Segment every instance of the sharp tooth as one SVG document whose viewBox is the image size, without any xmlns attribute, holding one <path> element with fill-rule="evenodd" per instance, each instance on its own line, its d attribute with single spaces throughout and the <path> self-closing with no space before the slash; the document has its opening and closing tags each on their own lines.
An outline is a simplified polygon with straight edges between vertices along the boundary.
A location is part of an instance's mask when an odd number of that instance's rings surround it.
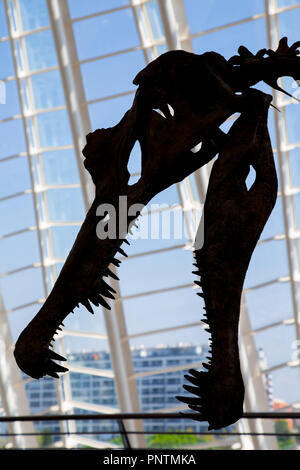
<svg viewBox="0 0 300 470">
<path fill-rule="evenodd" d="M 59 365 L 60 364 L 55 363 L 54 365 L 57 372 L 67 372 L 69 369 Z"/>
<path fill-rule="evenodd" d="M 208 332 L 211 333 L 211 329 L 210 328 L 207 328 L 204 330 Z"/>
<path fill-rule="evenodd" d="M 203 378 L 204 373 L 193 369 L 191 369 L 190 368 L 189 373 L 198 379 L 202 380 Z M 190 376 L 184 376 L 187 378 Z"/>
<path fill-rule="evenodd" d="M 203 298 L 204 298 L 204 294 L 202 293 L 197 293 L 197 295 Z"/>
<path fill-rule="evenodd" d="M 109 310 L 111 310 L 111 308 L 109 304 L 99 295 L 98 299 L 100 304 L 104 307 Z"/>
<path fill-rule="evenodd" d="M 116 274 L 112 272 L 108 267 L 106 270 L 106 272 L 107 274 L 105 275 L 108 275 L 114 279 L 119 281 L 120 280 Z"/>
<path fill-rule="evenodd" d="M 199 387 L 194 387 L 189 385 L 185 385 L 184 383 L 183 387 L 185 390 L 193 394 L 198 396 L 199 398 L 202 397 L 201 391 Z"/>
<path fill-rule="evenodd" d="M 115 258 L 113 258 L 109 261 L 117 267 L 119 267 L 119 266 L 121 262 L 121 261 Z"/>
<path fill-rule="evenodd" d="M 87 309 L 90 313 L 94 314 L 93 308 L 92 307 L 87 299 L 85 300 L 81 300 L 81 302 Z"/>
<path fill-rule="evenodd" d="M 52 350 L 48 350 L 48 356 L 52 359 L 62 361 L 66 361 L 66 357 L 65 359 L 64 357 L 59 355 L 59 354 Z"/>
<path fill-rule="evenodd" d="M 199 382 L 199 378 L 192 376 L 186 374 L 186 375 L 183 376 L 187 379 L 185 380 L 187 380 L 194 385 L 198 387 L 201 382 Z"/>
<path fill-rule="evenodd" d="M 199 398 L 190 397 L 180 396 L 176 396 L 176 398 L 184 403 L 188 404 L 197 405 L 195 406 L 199 405 Z"/>
<path fill-rule="evenodd" d="M 123 242 L 129 245 L 130 245 L 129 241 L 126 239 L 124 239 Z"/>
<path fill-rule="evenodd" d="M 89 299 L 97 308 L 99 305 L 98 297 L 95 296 L 95 295 L 91 295 L 90 294 Z"/>
<path fill-rule="evenodd" d="M 105 286 L 105 288 L 111 292 L 116 293 L 116 290 L 114 289 L 107 283 L 103 280 L 101 280 L 101 284 Z"/>
<path fill-rule="evenodd" d="M 117 251 L 123 255 L 123 256 L 128 257 L 128 256 L 122 248 L 118 248 L 118 250 Z"/>
<path fill-rule="evenodd" d="M 200 277 L 201 273 L 198 269 L 198 271 L 193 271 L 192 274 L 197 275 L 199 275 Z"/>
<path fill-rule="evenodd" d="M 54 378 L 59 378 L 58 374 L 54 372 L 47 372 L 47 376 L 48 375 Z"/>
<path fill-rule="evenodd" d="M 201 282 L 199 281 L 194 281 L 194 283 L 200 287 L 201 287 Z"/>
<path fill-rule="evenodd" d="M 115 297 L 112 293 L 107 290 L 105 290 L 104 287 L 101 291 L 101 295 L 114 300 L 115 298 Z"/>
</svg>

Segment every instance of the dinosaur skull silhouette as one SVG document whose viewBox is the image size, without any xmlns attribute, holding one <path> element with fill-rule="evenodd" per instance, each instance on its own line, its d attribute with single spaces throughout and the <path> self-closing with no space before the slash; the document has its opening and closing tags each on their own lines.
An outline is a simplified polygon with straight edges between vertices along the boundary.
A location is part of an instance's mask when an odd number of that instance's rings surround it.
<svg viewBox="0 0 300 470">
<path fill-rule="evenodd" d="M 204 209 L 205 220 L 203 248 L 195 251 L 197 273 L 202 279 L 196 282 L 201 285 L 206 307 L 207 322 L 212 335 L 212 356 L 206 372 L 191 371 L 186 377 L 193 385 L 183 386 L 197 397 L 178 397 L 196 411 L 195 419 L 208 421 L 211 428 L 216 429 L 233 423 L 242 416 L 244 389 L 240 367 L 237 341 L 240 301 L 245 274 L 255 245 L 276 201 L 277 181 L 267 127 L 267 115 L 272 97 L 250 88 L 261 80 L 282 91 L 276 80 L 284 74 L 300 80 L 299 41 L 289 47 L 286 38 L 282 38 L 276 51 L 262 49 L 255 56 L 242 45 L 239 49 L 239 55 L 228 60 L 213 51 L 198 55 L 182 51 L 172 51 L 164 54 L 144 68 L 133 81 L 138 87 L 132 106 L 116 126 L 106 129 L 99 129 L 87 135 L 87 142 L 83 151 L 85 167 L 91 174 L 95 187 L 95 197 L 71 250 L 52 290 L 41 309 L 19 336 L 14 353 L 17 364 L 28 375 L 38 378 L 48 375 L 55 377 L 68 369 L 55 362 L 65 360 L 52 349 L 53 338 L 67 316 L 80 303 L 93 313 L 92 304 L 110 309 L 107 299 L 113 299 L 115 291 L 104 278 L 110 277 L 118 279 L 112 267 L 120 264 L 116 253 L 126 254 L 120 245 L 127 242 L 126 235 L 138 214 L 128 217 L 126 226 L 118 229 L 115 238 L 98 239 L 96 229 L 99 219 L 96 208 L 103 204 L 112 204 L 116 209 L 117 221 L 119 196 L 126 196 L 128 206 L 135 204 L 146 205 L 155 195 L 186 177 L 219 154 L 212 171 Z M 136 184 L 129 185 L 129 173 L 127 167 L 131 151 L 136 141 L 140 142 L 142 157 L 141 177 Z M 245 183 L 250 163 L 257 170 L 256 182 L 248 193 Z M 237 112 L 241 114 L 227 135 L 220 130 L 220 125 Z M 194 154 L 190 149 L 201 141 L 201 149 Z M 102 215 L 102 224 L 106 225 L 106 214 Z"/>
</svg>

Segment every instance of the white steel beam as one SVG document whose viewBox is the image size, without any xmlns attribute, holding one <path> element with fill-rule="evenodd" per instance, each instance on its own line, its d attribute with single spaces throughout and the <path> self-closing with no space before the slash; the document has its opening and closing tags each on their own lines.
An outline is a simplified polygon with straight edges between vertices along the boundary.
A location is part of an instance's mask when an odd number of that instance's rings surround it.
<svg viewBox="0 0 300 470">
<path fill-rule="evenodd" d="M 78 60 L 72 25 L 69 12 L 67 0 L 47 0 L 49 14 L 57 55 L 67 107 L 67 108 L 74 146 L 85 205 L 88 210 L 93 197 L 93 185 L 89 176 L 83 165 L 83 161 L 82 150 L 86 143 L 86 136 L 91 130 L 91 126 L 85 96 Z"/>
<path fill-rule="evenodd" d="M 83 160 L 81 152 L 86 143 L 85 138 L 91 129 L 87 105 L 81 75 L 80 66 L 77 55 L 71 19 L 68 8 L 67 0 L 47 0 L 47 2 L 62 79 L 76 156 L 83 192 L 86 209 L 88 209 L 94 196 L 94 186 L 87 172 L 83 166 Z M 137 388 L 135 380 L 130 380 L 133 368 L 128 339 L 124 342 L 122 337 L 127 337 L 124 315 L 121 302 L 117 304 L 111 303 L 112 311 L 108 312 L 104 308 L 104 313 L 112 363 L 120 409 L 124 412 L 140 411 Z M 133 447 L 145 447 L 145 441 L 143 435 L 131 435 L 130 440 Z M 125 426 L 132 431 L 143 431 L 143 424 L 139 421 L 130 420 Z M 90 404 L 91 408 L 97 410 L 97 405 Z M 71 366 L 69 370 L 75 370 L 75 366 Z M 72 391 L 69 383 L 68 390 Z M 119 290 L 115 284 L 115 289 Z"/>
<path fill-rule="evenodd" d="M 21 373 L 13 357 L 13 349 L 14 347 L 9 324 L 2 297 L 0 292 L 0 389 L 2 404 L 6 415 L 10 416 L 29 415 L 29 408 L 26 394 L 24 381 L 22 379 Z M 33 436 L 20 435 L 11 437 L 14 448 L 34 448 L 38 447 L 37 438 Z M 8 433 L 34 433 L 35 431 L 32 422 L 14 422 L 7 423 Z"/>
<path fill-rule="evenodd" d="M 246 391 L 245 396 L 244 411 L 247 412 L 256 411 L 256 412 L 269 410 L 269 407 L 266 390 L 262 378 L 257 353 L 253 336 L 246 303 L 244 295 L 243 294 L 241 305 L 241 314 L 239 331 L 240 343 L 240 356 L 241 368 Z M 241 441 L 245 449 L 249 448 L 249 444 L 256 450 L 278 450 L 276 437 L 272 436 L 265 436 L 241 436 Z M 274 433 L 274 426 L 272 420 L 255 419 L 257 420 L 245 420 L 244 426 L 246 426 L 245 432 L 260 433 Z"/>
</svg>

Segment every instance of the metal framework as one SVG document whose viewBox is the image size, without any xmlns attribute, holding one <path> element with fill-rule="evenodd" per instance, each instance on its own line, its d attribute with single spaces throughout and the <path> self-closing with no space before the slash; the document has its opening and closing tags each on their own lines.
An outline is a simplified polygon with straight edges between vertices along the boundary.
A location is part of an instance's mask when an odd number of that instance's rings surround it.
<svg viewBox="0 0 300 470">
<path fill-rule="evenodd" d="M 208 30 L 190 34 L 183 0 L 131 0 L 128 5 L 72 19 L 69 12 L 67 0 L 46 0 L 51 25 L 28 31 L 23 30 L 19 0 L 4 0 L 9 32 L 7 37 L 0 38 L 0 42 L 9 41 L 12 47 L 15 76 L 3 77 L 4 82 L 16 81 L 22 113 L 0 120 L 0 124 L 14 120 L 21 120 L 24 128 L 27 151 L 3 158 L 0 162 L 26 157 L 29 165 L 31 186 L 23 191 L 0 198 L 0 204 L 5 204 L 7 200 L 29 194 L 33 197 L 36 225 L 0 236 L 0 241 L 30 231 L 37 232 L 40 261 L 1 273 L 0 278 L 6 278 L 18 272 L 41 268 L 45 298 L 49 292 L 56 278 L 56 265 L 65 261 L 54 256 L 51 227 L 79 226 L 81 221 L 52 221 L 49 213 L 47 190 L 52 189 L 81 187 L 84 204 L 87 209 L 93 197 L 93 187 L 82 164 L 81 150 L 85 143 L 85 135 L 92 130 L 88 109 L 91 104 L 133 94 L 132 89 L 92 100 L 86 100 L 80 67 L 84 64 L 139 50 L 143 51 L 145 61 L 149 62 L 161 53 L 162 48 L 193 50 L 193 39 L 218 31 L 263 18 L 266 22 L 269 48 L 277 45 L 279 35 L 278 14 L 300 7 L 300 3 L 279 8 L 276 0 L 265 0 L 265 11 L 258 15 Z M 292 186 L 289 154 L 290 150 L 300 147 L 300 143 L 291 144 L 288 140 L 285 107 L 291 102 L 278 97 L 274 92 L 275 105 L 283 111 L 275 114 L 275 124 L 281 186 L 280 196 L 282 201 L 284 221 L 284 232 L 259 243 L 280 240 L 285 240 L 288 256 L 289 275 L 249 287 L 245 292 L 281 282 L 290 282 L 294 317 L 267 325 L 252 331 L 245 301 L 242 306 L 241 340 L 241 359 L 248 390 L 245 406 L 245 412 L 268 409 L 266 393 L 263 386 L 262 373 L 288 366 L 299 366 L 299 361 L 293 364 L 289 361 L 261 371 L 258 363 L 252 334 L 284 324 L 296 329 L 296 339 L 300 342 L 299 312 L 300 290 L 300 267 L 298 245 L 300 231 L 296 229 L 294 196 L 300 189 Z M 118 295 L 111 312 L 104 311 L 106 333 L 79 332 L 67 329 L 57 337 L 58 349 L 66 354 L 65 338 L 73 336 L 109 341 L 112 370 L 102 370 L 70 365 L 70 371 L 110 377 L 114 379 L 120 408 L 102 406 L 73 400 L 70 380 L 68 376 L 63 377 L 63 386 L 57 386 L 58 412 L 72 414 L 74 408 L 101 413 L 139 413 L 140 408 L 136 379 L 150 375 L 160 374 L 189 368 L 191 364 L 141 372 L 134 372 L 130 349 L 130 339 L 199 326 L 199 323 L 184 323 L 168 328 L 155 328 L 135 334 L 127 334 L 123 304 L 125 300 L 192 287 L 189 283 L 122 296 L 118 283 L 113 283 Z M 73 29 L 74 23 L 128 9 L 133 13 L 140 41 L 136 46 L 83 60 L 78 59 Z M 197 194 L 193 193 L 191 177 L 177 185 L 180 203 L 177 209 L 183 211 L 189 242 L 153 251 L 138 253 L 131 257 L 143 257 L 174 250 L 191 249 L 199 217 L 199 202 L 204 203 L 210 168 L 204 167 L 193 176 Z M 81 184 L 50 185 L 46 183 L 43 154 L 48 151 L 56 151 L 73 148 L 75 154 Z M 72 145 L 41 148 L 37 118 L 41 113 L 66 110 L 72 134 Z M 59 70 L 65 97 L 65 105 L 46 109 L 36 109 L 31 78 L 38 73 Z M 25 39 L 32 34 L 50 30 L 53 35 L 58 64 L 41 70 L 30 70 Z M 24 384 L 13 361 L 7 361 L 12 390 L 22 399 L 16 400 L 17 408 L 13 408 L 10 393 L 4 393 L 8 398 L 3 404 L 6 414 L 28 415 Z M 29 303 L 8 308 L 1 307 L 2 328 L 1 339 L 9 350 L 12 342 L 9 332 L 7 316 L 28 306 L 39 306 L 45 299 L 36 299 Z M 274 436 L 248 436 L 241 440 L 243 448 L 272 449 L 277 448 Z M 142 422 L 132 419 L 125 424 L 129 433 L 132 447 L 145 447 Z M 78 436 L 68 436 L 67 431 L 75 432 L 75 422 L 63 423 L 62 445 L 67 448 L 87 441 Z M 272 433 L 272 424 L 259 420 L 255 422 L 244 421 L 242 430 L 252 433 Z M 155 4 L 162 28 L 160 36 L 155 30 L 149 13 L 149 4 Z M 20 447 L 33 447 L 32 437 L 27 436 L 13 443 Z M 4 370 L 0 369 L 0 382 L 2 391 L 7 376 Z M 23 423 L 18 430 L 29 432 Z M 173 411 L 180 411 L 184 406 L 176 406 Z M 200 367 L 202 363 L 195 363 L 192 367 Z M 102 443 L 92 443 L 102 448 Z"/>
</svg>

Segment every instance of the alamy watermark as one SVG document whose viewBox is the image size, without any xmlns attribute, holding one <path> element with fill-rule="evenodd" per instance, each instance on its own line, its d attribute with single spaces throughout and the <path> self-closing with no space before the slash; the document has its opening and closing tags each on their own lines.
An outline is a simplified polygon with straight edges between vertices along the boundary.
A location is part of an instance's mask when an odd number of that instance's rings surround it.
<svg viewBox="0 0 300 470">
<path fill-rule="evenodd" d="M 187 225 L 185 219 L 185 213 L 180 206 L 176 205 L 160 204 L 151 204 L 147 207 L 141 204 L 128 205 L 128 201 L 127 196 L 119 196 L 118 208 L 111 204 L 102 204 L 97 207 L 96 214 L 100 219 L 96 227 L 96 233 L 98 238 L 103 240 L 109 238 L 109 239 L 124 238 L 129 234 L 132 239 L 161 239 L 168 240 L 172 239 L 176 240 L 189 238 L 189 234 L 187 230 Z M 203 241 L 203 217 L 201 218 L 202 205 L 197 208 L 193 208 L 194 224 L 198 225 L 200 218 L 201 222 L 196 237 L 195 247 L 201 248 Z"/>
</svg>

